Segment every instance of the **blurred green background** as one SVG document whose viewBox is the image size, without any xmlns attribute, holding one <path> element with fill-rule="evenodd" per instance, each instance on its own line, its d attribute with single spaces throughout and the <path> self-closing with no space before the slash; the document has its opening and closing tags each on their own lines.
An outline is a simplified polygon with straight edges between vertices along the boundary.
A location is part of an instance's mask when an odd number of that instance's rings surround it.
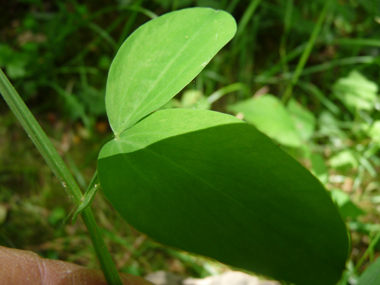
<svg viewBox="0 0 380 285">
<path fill-rule="evenodd" d="M 0 20 L 0 65 L 34 114 L 68 165 L 81 187 L 85 188 L 96 168 L 96 161 L 100 148 L 112 137 L 105 113 L 104 96 L 108 69 L 120 45 L 138 27 L 154 17 L 182 8 L 199 6 L 225 10 L 234 16 L 238 24 L 238 31 L 235 37 L 185 89 L 163 107 L 201 108 L 230 113 L 254 125 L 273 139 L 317 176 L 330 192 L 348 225 L 352 239 L 352 255 L 348 266 L 352 282 L 379 254 L 380 185 L 378 176 L 380 140 L 379 66 L 380 62 L 380 0 L 331 0 L 325 15 L 320 16 L 327 1 L 268 0 L 196 1 L 145 0 L 83 1 L 24 0 L 20 1 L 3 1 Z M 98 269 L 96 258 L 84 225 L 80 219 L 74 226 L 68 217 L 74 205 L 2 99 L 0 102 L 0 245 L 32 250 L 46 257 L 73 262 Z M 95 215 L 119 270 L 142 276 L 160 269 L 200 278 L 223 268 L 215 262 L 161 246 L 127 225 L 112 208 L 100 191 L 92 204 Z M 304 53 L 305 66 L 297 66 Z M 297 71 L 300 79 L 291 81 Z M 314 32 L 315 42 L 309 40 Z"/>
</svg>

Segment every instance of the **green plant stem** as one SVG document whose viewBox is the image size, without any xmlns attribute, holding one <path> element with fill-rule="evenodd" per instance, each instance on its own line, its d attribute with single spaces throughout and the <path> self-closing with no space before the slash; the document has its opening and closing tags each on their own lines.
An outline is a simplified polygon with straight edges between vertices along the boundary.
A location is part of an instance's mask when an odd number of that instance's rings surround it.
<svg viewBox="0 0 380 285">
<path fill-rule="evenodd" d="M 105 244 L 100 231 L 99 227 L 98 227 L 90 207 L 88 207 L 80 214 L 85 222 L 87 228 L 92 242 L 97 256 L 102 270 L 106 279 L 108 284 L 112 285 L 116 284 L 119 285 L 123 284 L 118 273 L 114 263 L 110 254 Z"/>
<path fill-rule="evenodd" d="M 6 76 L 0 68 L 0 91 L 4 99 L 31 139 L 49 166 L 60 181 L 69 196 L 74 198 L 76 204 L 80 205 L 83 196 L 81 190 L 63 161 L 45 133 Z M 122 283 L 112 259 L 105 245 L 90 208 L 88 208 L 83 212 L 82 217 L 87 227 L 97 255 L 100 264 L 108 284 L 122 284 Z"/>
<path fill-rule="evenodd" d="M 358 272 L 359 269 L 362 264 L 367 257 L 373 250 L 377 243 L 379 242 L 380 238 L 380 232 L 378 232 L 374 238 L 372 240 L 369 245 L 367 249 L 359 261 L 356 265 L 353 271 L 354 272 Z"/>
<path fill-rule="evenodd" d="M 207 99 L 210 104 L 212 104 L 218 100 L 225 95 L 229 93 L 241 90 L 246 90 L 248 89 L 246 85 L 241 83 L 235 83 L 221 88 L 215 92 L 210 95 Z"/>
<path fill-rule="evenodd" d="M 335 60 L 318 65 L 313 66 L 303 69 L 300 76 L 309 75 L 314 73 L 321 72 L 331 69 L 337 66 L 353 65 L 364 64 L 379 64 L 377 57 L 371 56 L 354 56 L 356 57 L 343 58 Z M 285 80 L 289 80 L 294 76 L 295 72 L 290 72 L 286 73 L 282 73 L 275 77 L 265 76 L 267 75 L 261 75 L 254 78 L 254 82 L 272 84 L 276 84 Z M 279 66 L 275 66 L 277 70 Z"/>
<path fill-rule="evenodd" d="M 304 51 L 302 54 L 295 71 L 293 76 L 286 89 L 282 97 L 282 100 L 284 104 L 288 104 L 287 103 L 290 99 L 291 98 L 294 85 L 297 83 L 298 79 L 300 76 L 308 58 L 311 52 L 317 37 L 321 29 L 322 25 L 323 22 L 331 0 L 327 0 L 323 9 L 319 16 L 316 24 L 312 34 Z"/>
<path fill-rule="evenodd" d="M 339 115 L 340 114 L 340 110 L 338 106 L 337 106 L 324 95 L 322 91 L 319 90 L 317 86 L 314 85 L 309 82 L 297 81 L 297 85 L 305 91 L 308 92 L 316 97 L 329 111 L 335 115 Z"/>
<path fill-rule="evenodd" d="M 283 68 L 283 72 L 287 72 L 289 71 L 287 63 L 287 59 L 286 50 L 287 39 L 290 29 L 292 12 L 293 8 L 293 0 L 287 0 L 285 9 L 284 30 L 281 39 L 279 53 L 280 53 L 282 68 Z"/>
<path fill-rule="evenodd" d="M 49 166 L 60 181 L 62 185 L 65 189 L 69 196 L 74 198 L 76 204 L 80 204 L 82 196 L 82 192 L 63 161 L 38 123 L 30 111 L 0 68 L 0 91 L 4 99 L 23 127 L 28 135 L 35 145 Z"/>
<path fill-rule="evenodd" d="M 338 39 L 334 40 L 334 44 L 343 45 L 347 45 L 354 46 L 352 45 L 359 46 L 365 46 L 380 47 L 380 40 L 376 39 L 371 39 L 357 38 L 353 39 L 346 38 L 342 39 Z"/>
<path fill-rule="evenodd" d="M 260 4 L 261 0 L 253 0 L 245 11 L 238 25 L 236 35 L 233 41 L 237 43 L 241 36 L 244 30 L 248 23 L 253 17 L 253 15 L 259 4 Z"/>
</svg>

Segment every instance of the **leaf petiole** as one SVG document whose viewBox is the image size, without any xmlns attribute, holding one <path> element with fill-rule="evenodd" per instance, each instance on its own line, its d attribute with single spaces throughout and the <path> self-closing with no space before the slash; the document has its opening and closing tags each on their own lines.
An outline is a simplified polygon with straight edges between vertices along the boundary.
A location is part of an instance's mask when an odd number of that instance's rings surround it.
<svg viewBox="0 0 380 285">
<path fill-rule="evenodd" d="M 4 99 L 23 127 L 28 135 L 35 145 L 49 166 L 60 181 L 69 196 L 74 198 L 75 202 L 79 207 L 82 203 L 82 193 L 77 183 L 60 156 L 41 127 L 6 76 L 0 68 L 0 91 Z M 87 208 L 82 213 L 82 217 L 88 230 L 103 272 L 108 284 L 122 284 L 120 277 L 117 271 L 110 254 L 106 247 L 92 213 L 91 209 Z"/>
</svg>

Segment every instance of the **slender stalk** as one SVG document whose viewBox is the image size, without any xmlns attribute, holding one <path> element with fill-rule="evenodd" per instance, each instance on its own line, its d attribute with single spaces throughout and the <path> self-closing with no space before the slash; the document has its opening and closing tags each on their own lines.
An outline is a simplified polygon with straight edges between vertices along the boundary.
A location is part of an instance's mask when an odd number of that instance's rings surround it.
<svg viewBox="0 0 380 285">
<path fill-rule="evenodd" d="M 348 38 L 343 38 L 345 39 L 338 39 L 334 40 L 334 44 L 343 45 L 347 45 L 354 46 L 352 45 L 365 46 L 380 47 L 380 40 L 376 39 L 372 39 L 356 38 L 352 39 Z"/>
<path fill-rule="evenodd" d="M 318 89 L 318 87 L 308 82 L 298 81 L 297 84 L 298 86 L 307 92 L 308 92 L 314 95 L 329 111 L 335 115 L 339 115 L 340 114 L 340 110 L 338 106 L 337 106 L 324 95 L 323 92 Z"/>
<path fill-rule="evenodd" d="M 287 103 L 290 99 L 291 98 L 294 85 L 297 83 L 298 79 L 300 76 L 308 58 L 311 52 L 317 37 L 320 31 L 327 11 L 330 3 L 331 3 L 331 0 L 327 0 L 323 9 L 318 18 L 318 20 L 307 44 L 306 48 L 302 54 L 295 71 L 293 76 L 286 89 L 282 97 L 282 100 L 284 104 L 288 104 Z"/>
<path fill-rule="evenodd" d="M 87 228 L 97 256 L 102 270 L 106 279 L 108 284 L 112 285 L 116 284 L 119 285 L 123 284 L 118 273 L 114 263 L 110 254 L 105 244 L 103 239 L 99 228 L 97 225 L 90 207 L 88 207 L 80 214 L 85 222 Z"/>
<path fill-rule="evenodd" d="M 28 135 L 35 145 L 49 166 L 60 181 L 62 185 L 65 189 L 69 196 L 74 198 L 77 205 L 81 202 L 82 192 L 63 161 L 38 123 L 30 111 L 0 68 L 0 91 L 4 99 L 23 127 Z"/>
<path fill-rule="evenodd" d="M 238 25 L 236 35 L 233 41 L 237 43 L 244 30 L 248 23 L 253 17 L 252 17 L 254 13 L 261 1 L 262 0 L 253 0 L 247 8 L 244 13 Z"/>
<path fill-rule="evenodd" d="M 359 269 L 362 264 L 368 256 L 374 249 L 374 248 L 379 241 L 380 239 L 380 232 L 378 232 L 374 238 L 373 238 L 364 254 L 363 255 L 354 268 L 353 272 L 358 272 Z"/>
<path fill-rule="evenodd" d="M 210 95 L 207 99 L 207 102 L 208 100 L 209 104 L 213 104 L 214 102 L 218 100 L 225 95 L 229 93 L 241 90 L 247 90 L 247 86 L 245 84 L 239 83 L 235 83 L 221 88 L 215 92 Z"/>
<path fill-rule="evenodd" d="M 6 76 L 0 68 L 0 91 L 4 99 L 31 139 L 49 166 L 60 181 L 69 196 L 74 198 L 76 204 L 80 205 L 83 196 L 81 190 L 63 161 L 45 133 Z M 90 208 L 88 208 L 83 212 L 82 217 L 88 229 L 100 264 L 108 284 L 122 284 L 122 283 L 112 259 L 105 245 Z"/>
<path fill-rule="evenodd" d="M 321 64 L 305 68 L 301 72 L 300 76 L 309 75 L 314 73 L 321 72 L 331 69 L 337 66 L 353 65 L 364 64 L 378 64 L 377 57 L 373 56 L 357 56 L 353 57 L 343 58 Z M 278 72 L 275 69 L 273 72 L 255 77 L 253 82 L 262 83 L 276 84 L 285 80 L 289 80 L 294 76 L 295 72 L 282 73 L 275 77 L 270 77 L 272 73 Z M 278 66 L 275 66 L 279 71 Z"/>
<path fill-rule="evenodd" d="M 286 58 L 287 58 L 286 50 L 287 40 L 290 29 L 291 19 L 293 7 L 293 0 L 287 0 L 285 9 L 284 30 L 281 39 L 279 52 L 281 57 L 281 65 L 282 63 L 283 72 L 287 72 L 289 71 Z"/>
</svg>

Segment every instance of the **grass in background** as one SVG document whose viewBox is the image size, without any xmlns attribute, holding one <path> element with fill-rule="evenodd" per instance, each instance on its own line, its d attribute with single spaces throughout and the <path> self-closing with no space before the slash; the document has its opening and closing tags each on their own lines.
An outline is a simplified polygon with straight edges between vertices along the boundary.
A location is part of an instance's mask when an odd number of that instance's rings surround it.
<svg viewBox="0 0 380 285">
<path fill-rule="evenodd" d="M 288 148 L 290 152 L 308 167 L 325 177 L 328 190 L 338 189 L 349 198 L 344 204 L 352 210 L 345 216 L 352 234 L 353 249 L 351 260 L 352 278 L 356 278 L 379 254 L 380 246 L 377 241 L 380 195 L 378 176 L 380 161 L 377 155 L 380 141 L 378 89 L 373 92 L 375 101 L 360 94 L 357 102 L 371 107 L 355 109 L 344 98 L 348 88 L 343 79 L 348 78 L 366 86 L 378 85 L 379 71 L 380 32 L 378 28 L 380 12 L 374 2 L 361 0 L 338 2 L 332 0 L 323 19 L 318 22 L 326 1 L 142 1 L 116 1 L 107 5 L 86 1 L 36 1 L 5 3 L 6 16 L 0 20 L 0 64 L 34 113 L 71 169 L 79 183 L 86 184 L 95 170 L 96 156 L 110 134 L 108 123 L 105 118 L 104 97 L 106 77 L 111 61 L 122 42 L 137 27 L 157 15 L 189 6 L 209 6 L 231 12 L 238 22 L 238 33 L 235 39 L 219 53 L 194 82 L 188 86 L 187 91 L 200 91 L 202 97 L 209 98 L 213 110 L 226 111 L 229 105 L 266 93 L 293 98 L 315 116 L 315 129 L 311 137 L 299 148 Z M 62 194 L 59 184 L 5 104 L 0 103 L 0 135 L 0 245 L 34 250 L 47 257 L 65 260 L 92 267 L 97 267 L 85 227 L 80 219 L 75 225 L 63 222 L 73 208 L 68 196 Z M 120 270 L 140 275 L 162 269 L 187 275 L 202 276 L 212 273 L 206 260 L 185 255 L 158 245 L 126 224 L 110 206 L 100 191 L 95 199 L 93 208 L 107 244 Z M 367 80 L 351 74 L 351 70 L 358 70 Z M 363 212 L 354 212 L 353 206 Z M 368 257 L 362 260 L 365 250 Z"/>
</svg>

